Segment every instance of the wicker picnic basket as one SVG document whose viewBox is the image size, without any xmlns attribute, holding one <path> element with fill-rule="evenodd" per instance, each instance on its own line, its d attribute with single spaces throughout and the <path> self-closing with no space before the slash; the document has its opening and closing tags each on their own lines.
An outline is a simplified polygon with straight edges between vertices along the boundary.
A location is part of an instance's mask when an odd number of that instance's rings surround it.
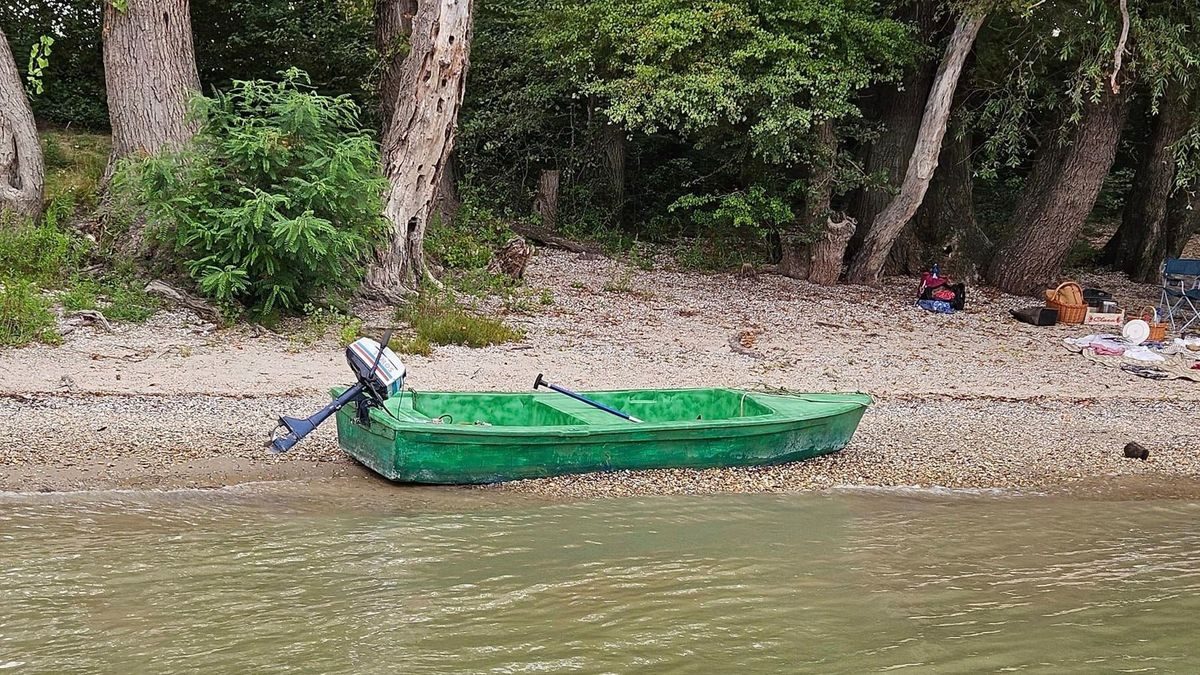
<svg viewBox="0 0 1200 675">
<path fill-rule="evenodd" d="M 1058 324 L 1082 324 L 1086 318 L 1088 306 L 1084 300 L 1082 289 L 1078 283 L 1071 281 L 1060 284 L 1056 289 L 1045 291 L 1046 307 L 1058 310 Z"/>
<path fill-rule="evenodd" d="M 1154 322 L 1155 310 L 1153 306 L 1146 306 L 1142 312 L 1142 318 L 1146 321 L 1150 328 L 1150 333 L 1148 339 L 1151 342 L 1162 342 L 1165 338 L 1168 325 L 1166 322 Z"/>
</svg>

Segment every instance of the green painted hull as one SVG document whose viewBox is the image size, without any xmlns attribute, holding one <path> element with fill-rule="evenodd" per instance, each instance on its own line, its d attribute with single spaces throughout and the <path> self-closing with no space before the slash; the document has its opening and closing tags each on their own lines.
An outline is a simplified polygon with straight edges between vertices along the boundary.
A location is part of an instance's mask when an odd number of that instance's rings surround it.
<svg viewBox="0 0 1200 675">
<path fill-rule="evenodd" d="M 593 391 L 583 394 L 644 420 L 632 423 L 555 392 L 505 393 L 408 392 L 387 402 L 388 412 L 373 408 L 368 425 L 358 423 L 353 403 L 336 415 L 340 446 L 370 469 L 393 481 L 434 484 L 476 484 L 586 472 L 664 468 L 703 468 L 774 464 L 805 459 L 841 450 L 850 440 L 871 400 L 865 394 L 812 394 L 778 395 L 727 389 Z"/>
</svg>

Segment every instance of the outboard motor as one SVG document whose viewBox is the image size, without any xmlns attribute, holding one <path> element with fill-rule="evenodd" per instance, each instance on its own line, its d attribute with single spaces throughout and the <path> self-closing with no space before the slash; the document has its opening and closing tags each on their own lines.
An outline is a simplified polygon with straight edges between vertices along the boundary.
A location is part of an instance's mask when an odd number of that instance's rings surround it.
<svg viewBox="0 0 1200 675">
<path fill-rule="evenodd" d="M 272 434 L 271 451 L 278 453 L 286 452 L 328 418 L 350 402 L 357 402 L 361 419 L 366 419 L 369 408 L 374 406 L 383 407 L 386 400 L 400 393 L 406 374 L 405 366 L 394 352 L 387 346 L 390 336 L 390 330 L 383 338 L 383 345 L 370 338 L 359 338 L 346 349 L 346 359 L 358 382 L 349 388 L 323 409 L 306 418 L 280 417 L 278 425 Z"/>
</svg>

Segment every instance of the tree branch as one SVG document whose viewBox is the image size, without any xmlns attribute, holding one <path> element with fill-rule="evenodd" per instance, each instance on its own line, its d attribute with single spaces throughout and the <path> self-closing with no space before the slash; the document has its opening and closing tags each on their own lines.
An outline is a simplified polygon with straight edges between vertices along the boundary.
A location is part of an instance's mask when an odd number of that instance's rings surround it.
<svg viewBox="0 0 1200 675">
<path fill-rule="evenodd" d="M 1118 76 L 1122 67 L 1124 54 L 1130 29 L 1130 17 L 1127 4 L 1127 0 L 1120 0 L 1120 9 L 1122 17 L 1122 31 L 1116 48 L 1114 52 L 1114 66 L 1110 81 L 1112 90 L 1114 94 L 1119 93 L 1120 87 L 1118 80 Z"/>
</svg>

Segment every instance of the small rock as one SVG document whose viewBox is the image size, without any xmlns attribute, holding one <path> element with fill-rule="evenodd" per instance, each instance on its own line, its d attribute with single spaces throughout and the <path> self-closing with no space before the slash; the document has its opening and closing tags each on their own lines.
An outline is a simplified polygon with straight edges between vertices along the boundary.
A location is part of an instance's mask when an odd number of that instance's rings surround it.
<svg viewBox="0 0 1200 675">
<path fill-rule="evenodd" d="M 1147 449 L 1136 442 L 1129 442 L 1124 448 L 1124 456 L 1127 458 L 1139 459 L 1144 460 L 1148 459 L 1149 453 L 1148 449 Z"/>
</svg>

